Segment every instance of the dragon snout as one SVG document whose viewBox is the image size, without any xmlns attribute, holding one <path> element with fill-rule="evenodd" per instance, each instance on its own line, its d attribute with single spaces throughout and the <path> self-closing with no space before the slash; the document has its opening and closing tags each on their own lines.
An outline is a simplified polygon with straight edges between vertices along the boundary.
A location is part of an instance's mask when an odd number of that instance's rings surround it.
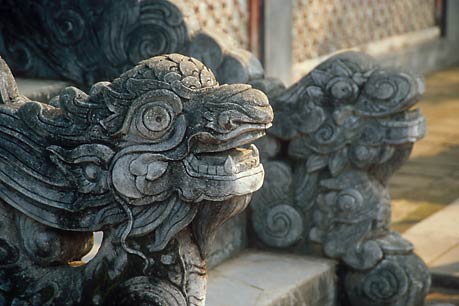
<svg viewBox="0 0 459 306">
<path fill-rule="evenodd" d="M 249 87 L 239 91 L 234 95 L 222 101 L 225 105 L 224 110 L 219 114 L 218 119 L 219 123 L 225 123 L 225 121 L 229 121 L 234 124 L 259 124 L 269 126 L 273 119 L 273 111 L 265 94 L 259 90 Z"/>
<path fill-rule="evenodd" d="M 264 93 L 259 90 L 251 88 L 244 93 L 242 101 L 244 102 L 246 107 L 247 107 L 252 111 L 253 117 L 256 120 L 260 123 L 267 124 L 271 124 L 274 116 L 273 111 L 270 105 L 267 97 Z"/>
</svg>

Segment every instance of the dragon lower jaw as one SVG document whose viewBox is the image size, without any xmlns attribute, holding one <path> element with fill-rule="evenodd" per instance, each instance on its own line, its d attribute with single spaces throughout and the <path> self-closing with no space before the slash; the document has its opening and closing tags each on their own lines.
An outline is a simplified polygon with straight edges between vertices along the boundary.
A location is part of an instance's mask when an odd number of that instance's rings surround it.
<svg viewBox="0 0 459 306">
<path fill-rule="evenodd" d="M 265 130 L 257 130 L 244 133 L 225 142 L 224 150 L 216 152 L 208 152 L 192 153 L 185 158 L 182 162 L 186 175 L 187 186 L 194 186 L 189 190 L 182 188 L 182 195 L 186 200 L 191 198 L 195 201 L 209 200 L 213 202 L 224 201 L 237 196 L 242 196 L 250 194 L 260 189 L 263 183 L 264 175 L 264 169 L 260 162 L 259 152 L 256 146 L 250 143 L 264 135 Z"/>
<path fill-rule="evenodd" d="M 205 178 L 220 180 L 234 180 L 254 174 L 259 173 L 260 165 L 259 151 L 255 145 L 252 144 L 246 148 L 244 147 L 240 147 L 216 153 L 189 154 L 184 161 L 187 171 L 191 176 Z"/>
<path fill-rule="evenodd" d="M 262 185 L 264 177 L 264 170 L 260 162 L 258 150 L 253 144 L 246 148 L 240 147 L 221 152 L 215 153 L 192 154 L 185 159 L 183 163 L 187 176 L 187 180 L 192 181 L 193 189 L 191 190 L 192 194 L 187 194 L 184 188 L 182 189 L 184 198 L 191 197 L 196 201 L 208 200 L 213 202 L 220 201 L 224 201 L 236 196 L 242 196 L 250 194 L 258 190 Z"/>
</svg>

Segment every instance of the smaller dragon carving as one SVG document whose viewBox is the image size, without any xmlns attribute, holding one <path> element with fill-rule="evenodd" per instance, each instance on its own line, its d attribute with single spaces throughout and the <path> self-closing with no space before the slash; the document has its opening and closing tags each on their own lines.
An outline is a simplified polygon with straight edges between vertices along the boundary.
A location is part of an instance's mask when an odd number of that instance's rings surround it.
<svg viewBox="0 0 459 306">
<path fill-rule="evenodd" d="M 7 65 L 1 60 L 0 82 L 0 305 L 204 305 L 206 286 L 205 252 L 216 228 L 248 205 L 252 193 L 261 187 L 264 175 L 257 148 L 249 143 L 264 135 L 274 116 L 265 94 L 247 85 L 219 85 L 210 70 L 196 59 L 176 54 L 170 54 L 145 60 L 113 81 L 96 83 L 87 94 L 77 88 L 69 87 L 47 104 L 31 101 L 20 95 Z M 102 245 L 96 257 L 88 263 L 75 265 L 92 247 L 92 234 L 95 230 L 104 232 Z"/>
<path fill-rule="evenodd" d="M 354 52 L 347 52 L 331 57 L 290 88 L 282 90 L 278 85 L 271 86 L 270 100 L 276 115 L 273 125 L 266 138 L 258 140 L 266 171 L 265 184 L 252 201 L 252 224 L 257 235 L 266 244 L 273 247 L 304 249 L 310 250 L 315 247 L 310 241 L 319 243 L 326 256 L 338 259 L 345 265 L 344 284 L 351 305 L 376 305 L 407 306 L 421 305 L 430 285 L 429 274 L 425 265 L 413 252 L 412 244 L 390 229 L 390 198 L 387 185 L 389 178 L 408 158 L 414 143 L 425 135 L 425 121 L 418 109 L 412 109 L 424 91 L 423 79 L 410 73 L 377 66 L 374 60 L 363 54 Z"/>
</svg>

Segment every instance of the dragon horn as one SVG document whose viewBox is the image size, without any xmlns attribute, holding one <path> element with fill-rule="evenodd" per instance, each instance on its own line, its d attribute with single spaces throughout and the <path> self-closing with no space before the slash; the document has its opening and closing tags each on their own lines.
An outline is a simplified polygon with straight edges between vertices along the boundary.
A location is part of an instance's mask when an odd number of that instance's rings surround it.
<svg viewBox="0 0 459 306">
<path fill-rule="evenodd" d="M 19 92 L 16 82 L 7 63 L 0 57 L 0 94 L 1 98 L 0 100 L 0 104 L 9 104 L 17 102 L 19 100 L 23 100 L 24 98 Z"/>
</svg>

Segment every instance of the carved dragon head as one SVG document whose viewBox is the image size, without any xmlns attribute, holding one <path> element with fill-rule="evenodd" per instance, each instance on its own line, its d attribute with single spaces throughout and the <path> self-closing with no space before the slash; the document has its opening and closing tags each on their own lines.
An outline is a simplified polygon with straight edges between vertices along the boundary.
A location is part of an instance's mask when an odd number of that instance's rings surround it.
<svg viewBox="0 0 459 306">
<path fill-rule="evenodd" d="M 336 55 L 320 65 L 295 85 L 277 97 L 273 97 L 272 103 L 276 113 L 276 118 L 270 133 L 281 139 L 289 141 L 289 156 L 305 159 L 312 155 L 324 156 L 320 164 L 326 166 L 336 155 L 349 160 L 354 168 L 369 169 L 383 165 L 387 169 L 388 162 L 395 154 L 398 149 L 403 151 L 425 135 L 425 121 L 419 111 L 412 109 L 425 90 L 421 77 L 400 70 L 378 67 L 373 59 L 361 53 L 347 52 Z M 394 168 L 402 162 L 392 159 L 391 164 Z M 332 166 L 331 171 L 336 173 L 341 170 Z"/>
<path fill-rule="evenodd" d="M 6 167 L 15 167 L 20 170 L 8 172 L 9 179 L 0 178 L 0 183 L 7 191 L 0 199 L 41 223 L 64 230 L 94 231 L 126 220 L 126 212 L 132 223 L 128 231 L 133 236 L 156 231 L 158 237 L 150 249 L 161 249 L 173 235 L 186 226 L 209 205 L 214 205 L 215 209 L 233 205 L 225 218 L 247 206 L 249 195 L 261 187 L 264 174 L 256 147 L 249 144 L 263 135 L 273 119 L 273 113 L 265 94 L 247 85 L 219 85 L 210 71 L 198 60 L 175 54 L 145 60 L 110 83 L 102 82 L 95 84 L 88 94 L 70 86 L 47 104 L 6 97 L 0 105 L 0 130 L 15 130 L 15 135 L 2 133 L 1 149 L 10 152 L 23 150 L 24 157 L 18 158 L 7 155 L 0 163 Z M 202 224 L 196 230 L 202 234 Z"/>
</svg>

